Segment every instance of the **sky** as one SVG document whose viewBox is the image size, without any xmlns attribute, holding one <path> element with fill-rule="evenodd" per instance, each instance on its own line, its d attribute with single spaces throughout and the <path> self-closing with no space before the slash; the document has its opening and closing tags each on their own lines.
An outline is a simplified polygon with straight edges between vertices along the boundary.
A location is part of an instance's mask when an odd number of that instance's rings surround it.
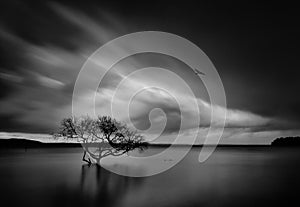
<svg viewBox="0 0 300 207">
<path fill-rule="evenodd" d="M 0 2 L 0 132 L 50 133 L 58 130 L 60 120 L 71 115 L 71 109 L 74 84 L 81 68 L 90 55 L 108 41 L 129 33 L 143 31 L 162 31 L 172 33 L 183 37 L 194 43 L 203 50 L 213 63 L 222 80 L 226 94 L 227 108 L 216 105 L 210 105 L 210 99 L 203 83 L 186 64 L 175 58 L 165 55 L 150 53 L 136 55 L 124 59 L 115 65 L 100 84 L 96 96 L 97 114 L 104 115 L 109 111 L 109 101 L 120 82 L 128 75 L 135 72 L 130 78 L 123 82 L 113 103 L 117 111 L 116 118 L 123 121 L 128 121 L 123 107 L 131 94 L 141 88 L 154 85 L 164 87 L 167 91 L 154 88 L 140 91 L 133 100 L 129 108 L 131 122 L 138 130 L 147 130 L 148 136 L 156 136 L 163 126 L 163 134 L 155 141 L 160 142 L 171 142 L 178 131 L 183 118 L 187 120 L 183 128 L 183 143 L 189 143 L 193 134 L 198 133 L 197 142 L 202 143 L 206 137 L 209 125 L 218 128 L 218 123 L 210 123 L 211 109 L 221 114 L 226 111 L 227 117 L 224 133 L 220 142 L 228 144 L 269 144 L 274 138 L 284 136 L 296 136 L 300 134 L 300 98 L 297 92 L 300 88 L 298 78 L 300 74 L 298 60 L 300 41 L 299 15 L 296 5 L 288 1 L 277 3 L 266 3 L 251 1 L 201 1 L 197 4 L 187 1 L 149 1 L 145 2 L 137 1 L 116 2 L 108 1 L 11 1 Z M 180 84 L 175 84 L 174 79 L 157 68 L 166 68 L 183 78 L 195 93 L 195 97 L 188 96 Z M 91 109 L 90 90 L 87 86 L 82 92 L 81 106 L 82 114 L 87 114 Z M 199 113 L 190 105 L 191 101 L 197 101 Z M 148 67 L 148 72 L 137 73 L 143 67 Z M 87 80 L 93 81 L 93 74 L 87 74 Z M 179 107 L 176 97 L 183 106 L 183 111 Z M 193 121 L 200 117 L 200 126 Z M 95 63 L 101 73 L 101 64 Z"/>
</svg>

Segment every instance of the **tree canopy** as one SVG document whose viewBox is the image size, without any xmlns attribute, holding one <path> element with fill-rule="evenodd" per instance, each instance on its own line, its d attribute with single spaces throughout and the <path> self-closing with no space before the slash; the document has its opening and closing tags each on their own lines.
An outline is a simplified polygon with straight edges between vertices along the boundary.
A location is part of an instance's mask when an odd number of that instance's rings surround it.
<svg viewBox="0 0 300 207">
<path fill-rule="evenodd" d="M 81 117 L 66 118 L 61 121 L 61 130 L 60 134 L 70 139 L 76 139 L 83 145 L 84 151 L 83 161 L 90 163 L 94 162 L 99 163 L 102 158 L 110 155 L 115 156 L 119 156 L 132 150 L 137 149 L 142 150 L 146 148 L 147 144 L 144 140 L 143 136 L 127 127 L 127 125 L 118 121 L 110 116 L 99 116 L 95 119 L 88 116 L 83 116 Z M 86 158 L 86 154 L 88 154 L 88 159 Z"/>
</svg>

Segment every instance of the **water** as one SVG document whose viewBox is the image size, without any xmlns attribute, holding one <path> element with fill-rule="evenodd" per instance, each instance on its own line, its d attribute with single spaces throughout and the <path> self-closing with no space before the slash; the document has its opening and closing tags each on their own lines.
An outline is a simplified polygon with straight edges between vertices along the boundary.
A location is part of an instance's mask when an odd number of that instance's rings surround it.
<svg viewBox="0 0 300 207">
<path fill-rule="evenodd" d="M 22 150 L 0 151 L 0 180 L 1 206 L 73 206 L 114 206 L 119 207 L 186 206 L 259 206 L 289 205 L 293 202 L 297 201 L 300 181 L 300 150 L 296 149 L 261 147 L 224 147 L 217 149 L 214 153 L 205 163 L 199 164 L 197 160 L 199 149 L 194 148 L 184 160 L 170 170 L 161 174 L 146 178 L 133 178 L 117 175 L 96 166 L 89 167 L 81 162 L 82 153 L 80 148 L 64 149 L 31 149 L 26 152 Z M 159 149 L 149 148 L 148 152 L 154 152 Z M 166 162 L 171 161 L 167 158 Z"/>
</svg>

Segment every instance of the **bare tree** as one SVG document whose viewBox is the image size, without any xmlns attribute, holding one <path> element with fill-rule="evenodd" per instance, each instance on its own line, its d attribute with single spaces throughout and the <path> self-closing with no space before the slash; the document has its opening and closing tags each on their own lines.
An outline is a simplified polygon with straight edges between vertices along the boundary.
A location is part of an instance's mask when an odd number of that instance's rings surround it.
<svg viewBox="0 0 300 207">
<path fill-rule="evenodd" d="M 101 159 L 107 156 L 119 156 L 135 149 L 139 149 L 142 150 L 147 147 L 147 143 L 143 141 L 143 136 L 137 133 L 137 131 L 133 131 L 128 128 L 127 125 L 120 122 L 108 116 L 100 116 L 96 119 L 92 119 L 91 117 L 87 116 L 83 116 L 81 117 L 67 118 L 62 120 L 61 125 L 61 134 L 68 138 L 76 138 L 78 142 L 82 143 L 83 149 L 84 147 L 84 152 L 82 160 L 89 163 L 100 163 Z M 86 154 L 88 154 L 88 158 L 86 158 Z"/>
</svg>

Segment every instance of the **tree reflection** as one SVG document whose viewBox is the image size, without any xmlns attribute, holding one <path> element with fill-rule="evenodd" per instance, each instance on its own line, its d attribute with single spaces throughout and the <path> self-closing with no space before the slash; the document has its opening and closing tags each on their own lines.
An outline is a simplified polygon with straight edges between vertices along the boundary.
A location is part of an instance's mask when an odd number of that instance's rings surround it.
<svg viewBox="0 0 300 207">
<path fill-rule="evenodd" d="M 87 205 L 98 206 L 120 206 L 123 198 L 126 194 L 134 190 L 141 185 L 143 178 L 136 178 L 121 176 L 110 172 L 98 165 L 82 165 L 80 185 L 81 192 L 85 199 Z"/>
</svg>

